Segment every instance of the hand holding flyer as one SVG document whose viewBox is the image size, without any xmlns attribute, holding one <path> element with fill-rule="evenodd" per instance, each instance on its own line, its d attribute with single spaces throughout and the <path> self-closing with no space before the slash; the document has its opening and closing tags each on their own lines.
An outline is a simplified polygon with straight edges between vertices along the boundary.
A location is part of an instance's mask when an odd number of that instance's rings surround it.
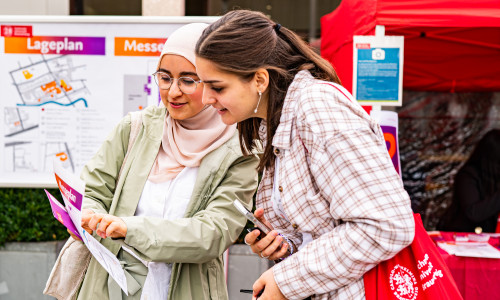
<svg viewBox="0 0 500 300">
<path fill-rule="evenodd" d="M 54 217 L 66 227 L 74 234 L 81 239 L 93 256 L 117 283 L 128 296 L 126 276 L 119 261 L 113 253 L 112 253 L 91 235 L 82 228 L 81 224 L 82 212 L 81 213 L 85 189 L 85 183 L 77 177 L 67 171 L 56 161 L 54 161 L 54 170 L 57 183 L 62 195 L 65 206 L 64 206 L 46 190 L 45 191 L 50 203 Z"/>
</svg>

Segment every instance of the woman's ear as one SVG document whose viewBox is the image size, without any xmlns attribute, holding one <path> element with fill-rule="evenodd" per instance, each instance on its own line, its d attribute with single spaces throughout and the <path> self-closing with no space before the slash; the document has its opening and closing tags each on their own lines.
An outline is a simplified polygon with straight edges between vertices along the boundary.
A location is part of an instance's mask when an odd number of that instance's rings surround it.
<svg viewBox="0 0 500 300">
<path fill-rule="evenodd" d="M 269 83 L 269 74 L 267 70 L 263 68 L 260 68 L 255 72 L 254 79 L 257 85 L 258 92 L 259 91 L 264 92 L 267 90 Z"/>
</svg>

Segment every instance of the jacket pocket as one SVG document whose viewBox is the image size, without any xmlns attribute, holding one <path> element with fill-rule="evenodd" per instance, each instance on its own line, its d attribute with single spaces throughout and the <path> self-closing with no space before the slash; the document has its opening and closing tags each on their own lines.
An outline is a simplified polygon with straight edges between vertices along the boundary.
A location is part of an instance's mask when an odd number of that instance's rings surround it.
<svg viewBox="0 0 500 300">
<path fill-rule="evenodd" d="M 210 299 L 218 300 L 223 299 L 227 299 L 227 296 L 225 290 L 225 285 L 224 285 L 221 271 L 216 263 L 213 262 L 209 264 L 208 269 L 208 282 Z"/>
</svg>

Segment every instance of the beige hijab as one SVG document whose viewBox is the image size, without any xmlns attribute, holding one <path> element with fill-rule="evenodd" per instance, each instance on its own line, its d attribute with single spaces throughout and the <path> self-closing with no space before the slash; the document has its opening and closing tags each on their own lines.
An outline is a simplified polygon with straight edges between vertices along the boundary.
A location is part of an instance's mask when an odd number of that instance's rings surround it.
<svg viewBox="0 0 500 300">
<path fill-rule="evenodd" d="M 174 178 L 186 167 L 196 167 L 200 165 L 201 161 L 206 155 L 220 146 L 230 139 L 234 134 L 236 130 L 236 125 L 225 125 L 222 121 L 216 110 L 210 106 L 206 106 L 203 110 L 196 115 L 188 119 L 182 120 L 175 120 L 167 113 L 165 120 L 161 146 L 148 178 L 151 182 L 158 183 L 164 182 Z M 193 23 L 184 26 L 175 31 L 167 40 L 160 56 L 160 60 L 166 54 L 173 54 L 183 56 L 195 66 L 195 54 L 194 52 L 196 43 L 203 31 L 208 25 L 201 23 Z"/>
</svg>

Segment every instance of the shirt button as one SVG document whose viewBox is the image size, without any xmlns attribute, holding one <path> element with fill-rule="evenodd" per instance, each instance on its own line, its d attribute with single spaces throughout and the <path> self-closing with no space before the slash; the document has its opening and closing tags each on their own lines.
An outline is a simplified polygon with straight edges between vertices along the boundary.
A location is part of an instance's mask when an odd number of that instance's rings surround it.
<svg viewBox="0 0 500 300">
<path fill-rule="evenodd" d="M 281 151 L 277 148 L 275 148 L 274 152 L 277 156 L 280 152 Z"/>
<path fill-rule="evenodd" d="M 293 225 L 292 223 L 292 227 L 295 229 L 299 228 L 298 227 L 298 225 L 294 223 Z"/>
<path fill-rule="evenodd" d="M 283 187 L 282 186 L 278 186 L 280 187 L 278 188 L 279 192 L 283 192 Z"/>
</svg>

